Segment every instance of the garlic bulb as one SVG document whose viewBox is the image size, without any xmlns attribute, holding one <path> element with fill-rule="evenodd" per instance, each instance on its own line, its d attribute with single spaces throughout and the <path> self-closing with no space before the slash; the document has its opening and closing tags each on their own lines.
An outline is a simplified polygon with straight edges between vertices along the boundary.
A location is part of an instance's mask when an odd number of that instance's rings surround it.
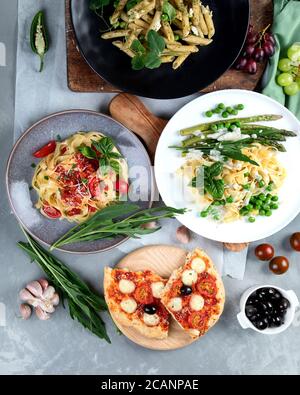
<svg viewBox="0 0 300 395">
<path fill-rule="evenodd" d="M 22 304 L 20 307 L 21 314 L 23 318 L 26 316 L 25 320 L 30 317 L 31 313 L 30 306 L 34 307 L 37 317 L 42 320 L 46 320 L 50 318 L 50 314 L 54 312 L 56 307 L 59 303 L 59 295 L 55 292 L 55 288 L 49 284 L 46 279 L 39 279 L 41 280 L 31 282 L 23 289 L 19 292 L 19 296 L 22 301 L 26 302 L 26 304 Z M 29 315 L 28 308 L 30 309 L 30 313 Z"/>
<path fill-rule="evenodd" d="M 183 225 L 179 227 L 178 227 L 176 232 L 176 236 L 178 241 L 183 244 L 186 244 L 190 242 L 191 237 L 189 229 Z"/>
</svg>

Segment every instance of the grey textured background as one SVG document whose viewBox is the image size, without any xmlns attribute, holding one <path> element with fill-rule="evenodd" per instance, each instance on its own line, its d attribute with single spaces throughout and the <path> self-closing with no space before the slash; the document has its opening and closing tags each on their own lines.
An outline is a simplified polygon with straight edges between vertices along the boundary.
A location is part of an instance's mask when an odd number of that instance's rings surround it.
<svg viewBox="0 0 300 395">
<path fill-rule="evenodd" d="M 246 273 L 243 281 L 234 280 L 227 277 L 224 280 L 227 293 L 227 300 L 224 313 L 218 325 L 214 328 L 202 339 L 185 349 L 169 352 L 155 352 L 140 348 L 116 333 L 114 327 L 106 317 L 108 331 L 112 340 L 112 346 L 102 342 L 87 332 L 69 318 L 68 314 L 61 306 L 50 321 L 42 322 L 34 318 L 25 322 L 19 318 L 18 307 L 18 291 L 29 281 L 40 276 L 40 272 L 35 264 L 31 264 L 21 251 L 16 246 L 16 241 L 23 238 L 16 221 L 10 212 L 5 191 L 4 176 L 6 161 L 13 142 L 15 63 L 17 28 L 17 0 L 0 0 L 0 41 L 5 43 L 7 51 L 7 67 L 0 67 L 0 168 L 1 176 L 0 235 L 0 308 L 6 305 L 6 326 L 0 326 L 0 374 L 48 374 L 53 373 L 84 374 L 225 374 L 300 374 L 300 320 L 299 311 L 293 325 L 285 333 L 272 337 L 264 336 L 249 330 L 243 331 L 239 326 L 235 317 L 239 309 L 238 303 L 241 293 L 249 286 L 259 283 L 273 283 L 287 289 L 294 289 L 300 295 L 299 282 L 300 268 L 298 255 L 289 250 L 287 242 L 290 233 L 300 228 L 299 218 L 278 234 L 268 240 L 275 245 L 278 254 L 287 254 L 291 262 L 291 268 L 287 274 L 281 277 L 274 277 L 268 270 L 266 264 L 256 261 L 253 255 L 254 244 L 249 250 Z M 116 263 L 123 255 L 122 251 L 116 249 L 113 253 L 109 252 L 88 257 L 63 255 L 62 259 L 100 291 L 103 265 Z M 168 101 L 159 111 L 171 115 L 179 104 Z M 62 89 L 67 89 L 64 71 L 65 64 L 62 59 L 61 74 Z M 105 108 L 109 96 L 99 96 L 100 108 Z M 58 30 L 63 34 L 63 15 L 57 18 Z M 150 108 L 158 111 L 159 105 L 149 101 Z M 33 120 L 44 115 L 39 113 L 35 106 Z M 80 95 L 76 95 L 76 99 L 80 108 Z M 64 103 L 65 108 L 69 108 L 68 103 Z M 59 39 L 65 40 L 62 34 Z"/>
</svg>

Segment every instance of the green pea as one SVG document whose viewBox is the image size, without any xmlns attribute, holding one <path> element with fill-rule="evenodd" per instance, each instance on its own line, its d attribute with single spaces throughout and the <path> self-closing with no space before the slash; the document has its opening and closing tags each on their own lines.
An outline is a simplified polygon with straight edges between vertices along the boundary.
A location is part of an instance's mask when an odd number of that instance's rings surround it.
<svg viewBox="0 0 300 395">
<path fill-rule="evenodd" d="M 220 129 L 224 129 L 225 125 L 222 123 L 221 123 L 217 125 L 218 127 L 218 131 Z"/>
<path fill-rule="evenodd" d="M 269 193 L 265 196 L 269 199 L 273 198 L 271 197 L 273 196 Z"/>
<path fill-rule="evenodd" d="M 238 110 L 242 110 L 246 107 L 242 104 L 238 104 L 235 108 Z"/>
<path fill-rule="evenodd" d="M 203 210 L 200 214 L 201 217 L 204 218 L 208 216 L 208 212 L 205 210 Z"/>
<path fill-rule="evenodd" d="M 174 36 L 175 41 L 179 41 L 181 39 L 180 35 L 176 34 Z"/>
<path fill-rule="evenodd" d="M 260 181 L 259 182 L 259 187 L 262 188 L 265 186 L 265 182 L 262 180 Z"/>
<path fill-rule="evenodd" d="M 233 115 L 238 115 L 238 111 L 234 109 L 233 109 L 231 113 Z"/>
<path fill-rule="evenodd" d="M 279 208 L 278 204 L 277 204 L 274 203 L 270 205 L 270 208 L 273 210 L 275 210 Z"/>
<path fill-rule="evenodd" d="M 234 124 L 232 124 L 229 129 L 230 131 L 234 131 L 236 127 Z"/>
<path fill-rule="evenodd" d="M 211 125 L 210 128 L 210 130 L 215 131 L 219 130 L 218 129 L 217 125 Z"/>
<path fill-rule="evenodd" d="M 244 184 L 243 187 L 244 190 L 249 190 L 250 188 L 250 184 Z"/>
<path fill-rule="evenodd" d="M 212 117 L 213 113 L 212 111 L 206 111 L 205 115 L 207 116 L 205 117 Z"/>
<path fill-rule="evenodd" d="M 161 19 L 164 21 L 168 21 L 168 19 L 169 19 L 167 14 L 162 14 Z"/>
<path fill-rule="evenodd" d="M 228 121 L 226 124 L 225 122 L 225 128 L 228 129 L 229 129 L 231 125 Z"/>
<path fill-rule="evenodd" d="M 265 201 L 266 199 L 265 195 L 262 193 L 261 192 L 258 196 L 261 201 Z"/>
<path fill-rule="evenodd" d="M 246 208 L 249 212 L 250 211 L 253 209 L 253 205 L 252 204 L 248 204 L 247 206 L 246 204 Z"/>
<path fill-rule="evenodd" d="M 221 204 L 221 202 L 217 200 L 212 203 L 214 206 L 220 206 Z"/>
<path fill-rule="evenodd" d="M 218 108 L 222 109 L 220 110 L 225 109 L 225 107 L 224 103 L 219 103 L 218 106 Z"/>
<path fill-rule="evenodd" d="M 241 123 L 238 121 L 234 123 L 236 124 L 235 125 L 239 128 L 241 127 Z"/>
<path fill-rule="evenodd" d="M 220 220 L 220 216 L 219 215 L 215 215 L 214 214 L 213 219 L 217 221 Z"/>
<path fill-rule="evenodd" d="M 268 205 L 264 205 L 263 208 L 266 212 L 269 211 L 270 211 L 270 206 Z"/>
<path fill-rule="evenodd" d="M 273 195 L 275 196 L 272 196 L 271 200 L 275 202 L 279 200 L 278 196 L 277 195 Z"/>
<path fill-rule="evenodd" d="M 117 22 L 113 24 L 113 28 L 115 29 L 119 27 L 119 23 L 117 20 Z"/>
<path fill-rule="evenodd" d="M 228 197 L 226 199 L 227 204 L 228 203 L 233 203 L 234 200 L 232 196 Z"/>
<path fill-rule="evenodd" d="M 250 175 L 249 171 L 248 173 L 247 171 L 245 174 L 244 172 L 244 177 L 249 177 Z"/>
<path fill-rule="evenodd" d="M 224 118 L 228 118 L 229 115 L 228 112 L 224 111 L 222 114 L 223 119 Z"/>
<path fill-rule="evenodd" d="M 121 21 L 119 24 L 120 28 L 125 28 L 126 26 L 126 22 L 125 21 Z"/>
<path fill-rule="evenodd" d="M 213 112 L 217 114 L 220 114 L 221 113 L 221 109 L 219 109 L 218 107 L 214 109 Z"/>
<path fill-rule="evenodd" d="M 255 204 L 256 204 L 257 208 L 260 208 L 262 206 L 262 202 L 259 200 L 257 200 Z"/>
<path fill-rule="evenodd" d="M 227 108 L 226 106 L 226 111 L 229 113 L 231 113 L 233 109 L 232 107 L 228 106 Z"/>
<path fill-rule="evenodd" d="M 263 216 L 265 215 L 265 210 L 261 209 L 260 208 L 259 213 L 262 217 Z"/>
<path fill-rule="evenodd" d="M 272 211 L 271 210 L 267 210 L 265 214 L 267 216 L 271 216 L 272 215 Z"/>
<path fill-rule="evenodd" d="M 254 223 L 255 222 L 255 218 L 253 217 L 249 217 L 248 220 L 250 223 Z"/>
</svg>

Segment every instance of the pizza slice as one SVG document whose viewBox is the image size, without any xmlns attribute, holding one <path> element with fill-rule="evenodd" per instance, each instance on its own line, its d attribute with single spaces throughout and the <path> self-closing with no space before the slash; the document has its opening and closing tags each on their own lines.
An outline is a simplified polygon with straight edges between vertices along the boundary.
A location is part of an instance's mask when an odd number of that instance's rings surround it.
<svg viewBox="0 0 300 395">
<path fill-rule="evenodd" d="M 130 271 L 126 269 L 114 269 L 107 267 L 104 270 L 104 295 L 110 311 L 114 317 L 120 324 L 136 328 L 140 333 L 149 338 L 163 339 L 168 336 L 169 320 L 169 313 L 162 304 L 160 300 L 161 293 L 164 288 L 167 281 L 149 270 L 136 272 Z"/>
<path fill-rule="evenodd" d="M 181 267 L 172 273 L 161 295 L 161 301 L 180 326 L 193 338 L 197 338 L 205 334 L 217 321 L 222 313 L 225 300 L 225 291 L 222 281 L 211 260 L 202 249 L 197 249 L 187 255 L 185 264 Z"/>
</svg>

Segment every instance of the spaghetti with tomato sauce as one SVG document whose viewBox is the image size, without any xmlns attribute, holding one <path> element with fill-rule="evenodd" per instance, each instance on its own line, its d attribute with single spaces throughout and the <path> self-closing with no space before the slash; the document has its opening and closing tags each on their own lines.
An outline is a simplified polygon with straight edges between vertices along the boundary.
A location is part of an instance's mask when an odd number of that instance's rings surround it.
<svg viewBox="0 0 300 395">
<path fill-rule="evenodd" d="M 71 222 L 83 222 L 95 213 L 110 204 L 118 200 L 119 196 L 128 193 L 128 168 L 125 160 L 109 138 L 97 132 L 78 132 L 62 142 L 51 141 L 32 155 L 41 159 L 35 170 L 32 185 L 38 194 L 38 200 L 36 207 L 47 217 L 53 219 L 66 219 Z M 103 153 L 94 147 L 100 147 L 104 138 Z"/>
</svg>

